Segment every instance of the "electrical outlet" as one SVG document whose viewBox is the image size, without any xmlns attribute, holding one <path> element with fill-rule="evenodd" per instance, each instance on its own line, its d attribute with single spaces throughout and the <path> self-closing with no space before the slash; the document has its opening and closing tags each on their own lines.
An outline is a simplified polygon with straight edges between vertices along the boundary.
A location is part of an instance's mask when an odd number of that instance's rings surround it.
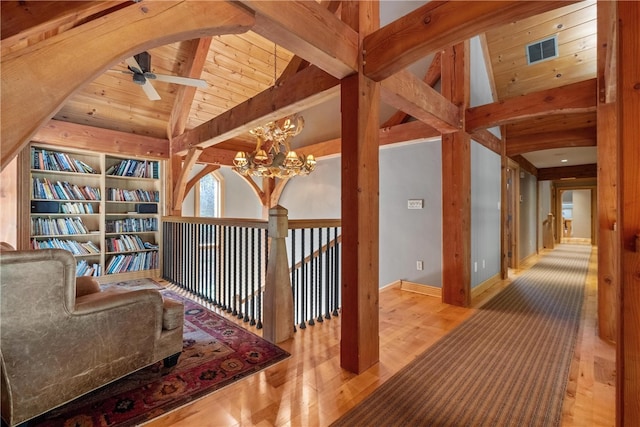
<svg viewBox="0 0 640 427">
<path fill-rule="evenodd" d="M 485 269 L 486 268 L 485 261 L 483 258 L 482 263 L 482 268 Z"/>
<path fill-rule="evenodd" d="M 417 261 L 416 263 L 416 267 L 418 271 L 422 271 L 423 269 L 423 261 Z"/>
<path fill-rule="evenodd" d="M 474 262 L 474 272 L 477 272 L 478 270 L 478 263 L 476 262 Z"/>
<path fill-rule="evenodd" d="M 424 205 L 424 200 L 422 199 L 409 199 L 408 201 L 407 208 L 410 209 L 423 209 Z"/>
</svg>

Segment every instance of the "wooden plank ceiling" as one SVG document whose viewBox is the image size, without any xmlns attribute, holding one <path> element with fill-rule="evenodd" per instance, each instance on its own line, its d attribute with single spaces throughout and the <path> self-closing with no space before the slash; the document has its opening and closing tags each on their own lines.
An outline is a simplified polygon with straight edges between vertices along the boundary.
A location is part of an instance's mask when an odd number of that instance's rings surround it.
<svg viewBox="0 0 640 427">
<path fill-rule="evenodd" d="M 208 88 L 195 90 L 192 102 L 181 95 L 182 86 L 155 81 L 153 85 L 162 98 L 158 101 L 149 101 L 139 86 L 133 83 L 131 76 L 110 70 L 77 92 L 53 118 L 58 120 L 134 134 L 166 139 L 171 137 L 177 114 L 186 109 L 188 113 L 182 129 L 192 129 L 214 118 L 271 87 L 295 57 L 292 53 L 251 31 L 243 34 L 217 36 L 200 45 L 201 53 L 190 40 L 149 49 L 153 73 L 202 78 L 208 82 Z M 494 100 L 499 101 L 595 78 L 596 72 L 596 1 L 588 0 L 515 22 L 488 32 L 484 35 L 486 60 L 494 87 Z M 9 54 L 131 4 L 126 1 L 97 2 L 87 1 L 1 1 L 2 55 Z M 569 151 L 580 140 L 582 149 L 591 135 L 595 146 L 595 112 L 582 112 L 576 114 L 564 113 L 524 120 L 506 125 L 507 145 L 511 138 L 526 146 L 526 139 L 539 140 L 539 135 L 562 131 Z M 559 57 L 530 66 L 526 64 L 525 44 L 554 34 L 558 35 Z M 339 12 L 339 2 L 324 2 L 331 12 Z M 194 54 L 206 57 L 202 66 L 193 66 Z M 535 166 L 545 167 L 558 160 L 551 159 L 551 163 L 538 159 Z M 125 70 L 127 65 L 123 62 L 113 66 L 114 70 Z M 239 139 L 245 148 L 250 139 L 247 135 Z M 544 147 L 533 143 L 532 148 L 539 152 Z M 340 123 L 336 113 L 336 127 Z"/>
</svg>

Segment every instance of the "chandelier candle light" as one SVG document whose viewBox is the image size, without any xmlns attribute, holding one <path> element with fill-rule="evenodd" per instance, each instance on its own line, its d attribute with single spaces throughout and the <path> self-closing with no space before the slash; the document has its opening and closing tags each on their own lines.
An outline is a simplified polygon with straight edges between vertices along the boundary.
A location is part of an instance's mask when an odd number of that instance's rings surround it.
<svg viewBox="0 0 640 427">
<path fill-rule="evenodd" d="M 313 155 L 298 155 L 290 146 L 289 140 L 300 133 L 304 125 L 303 116 L 295 116 L 286 118 L 283 125 L 279 126 L 276 122 L 270 122 L 249 131 L 256 139 L 256 148 L 251 154 L 241 151 L 237 153 L 234 159 L 234 170 L 242 175 L 272 178 L 287 178 L 299 175 L 307 175 L 315 169 L 316 161 Z"/>
</svg>

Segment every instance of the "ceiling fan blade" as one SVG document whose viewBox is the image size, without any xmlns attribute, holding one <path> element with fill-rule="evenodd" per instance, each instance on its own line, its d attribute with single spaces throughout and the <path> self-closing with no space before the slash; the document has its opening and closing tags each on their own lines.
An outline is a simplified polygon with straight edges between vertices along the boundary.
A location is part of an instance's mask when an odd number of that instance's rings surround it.
<svg viewBox="0 0 640 427">
<path fill-rule="evenodd" d="M 129 58 L 125 59 L 125 63 L 131 68 L 133 72 L 140 74 L 144 73 L 143 72 L 141 67 L 133 56 Z"/>
<path fill-rule="evenodd" d="M 168 75 L 156 74 L 148 75 L 151 74 L 146 72 L 145 77 L 156 80 L 166 82 L 202 88 L 206 88 L 209 86 L 205 80 L 199 79 Z"/>
<path fill-rule="evenodd" d="M 153 101 L 162 99 L 158 93 L 149 81 L 147 80 L 141 87 L 149 99 Z"/>
</svg>

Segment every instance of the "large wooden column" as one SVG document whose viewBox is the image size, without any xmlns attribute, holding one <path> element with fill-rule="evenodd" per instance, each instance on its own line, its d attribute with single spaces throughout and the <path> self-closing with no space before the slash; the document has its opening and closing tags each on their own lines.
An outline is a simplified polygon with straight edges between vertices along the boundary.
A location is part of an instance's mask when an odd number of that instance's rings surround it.
<svg viewBox="0 0 640 427">
<path fill-rule="evenodd" d="M 471 171 L 470 136 L 463 130 L 454 133 L 442 135 L 442 153 L 443 241 L 442 247 L 443 253 L 442 301 L 446 303 L 466 307 L 471 303 L 471 192 Z M 442 55 L 441 91 L 443 96 L 464 110 L 469 106 L 469 42 L 467 41 L 445 49 Z"/>
<path fill-rule="evenodd" d="M 361 58 L 358 73 L 345 78 L 341 83 L 342 140 L 342 243 L 343 247 L 342 280 L 341 367 L 356 373 L 363 372 L 379 360 L 379 326 L 378 322 L 379 272 L 379 115 L 380 92 L 379 84 L 365 77 Z M 360 46 L 365 35 L 379 26 L 379 5 L 377 1 L 367 2 L 348 1 L 343 3 L 343 19 L 360 32 Z"/>
<path fill-rule="evenodd" d="M 620 234 L 621 276 L 619 295 L 619 313 L 617 351 L 617 426 L 636 426 L 640 417 L 640 167 L 640 127 L 638 121 L 640 116 L 640 37 L 638 29 L 640 25 L 640 1 L 619 1 L 617 14 L 619 25 L 619 48 L 616 65 L 618 74 L 617 99 L 618 107 L 620 164 L 619 162 L 619 221 L 618 230 Z"/>
<path fill-rule="evenodd" d="M 617 223 L 618 140 L 617 105 L 615 101 L 615 90 L 616 74 L 610 72 L 615 65 L 615 57 L 612 53 L 617 37 L 617 21 L 615 17 L 616 3 L 608 1 L 598 1 L 598 86 L 597 131 L 598 158 L 597 187 L 598 219 L 597 223 L 598 245 L 598 324 L 599 336 L 606 341 L 615 342 L 617 338 L 616 326 L 617 316 L 617 289 L 619 285 L 619 259 Z"/>
</svg>

